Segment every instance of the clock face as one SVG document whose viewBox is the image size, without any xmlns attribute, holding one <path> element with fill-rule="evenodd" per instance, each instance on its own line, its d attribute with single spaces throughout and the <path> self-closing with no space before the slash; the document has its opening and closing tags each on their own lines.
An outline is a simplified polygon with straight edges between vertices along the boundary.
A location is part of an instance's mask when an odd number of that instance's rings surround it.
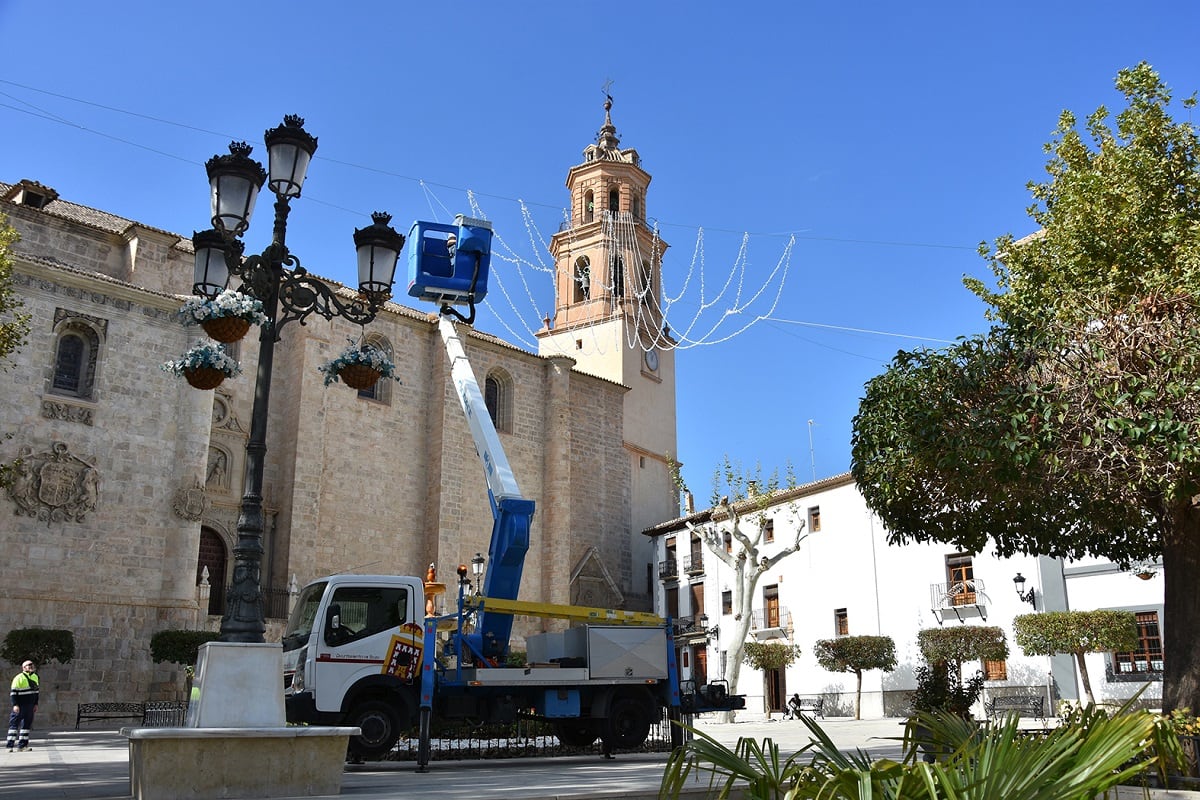
<svg viewBox="0 0 1200 800">
<path fill-rule="evenodd" d="M 646 366 L 652 372 L 657 371 L 659 367 L 659 357 L 656 349 L 651 349 L 646 351 L 644 358 Z"/>
</svg>

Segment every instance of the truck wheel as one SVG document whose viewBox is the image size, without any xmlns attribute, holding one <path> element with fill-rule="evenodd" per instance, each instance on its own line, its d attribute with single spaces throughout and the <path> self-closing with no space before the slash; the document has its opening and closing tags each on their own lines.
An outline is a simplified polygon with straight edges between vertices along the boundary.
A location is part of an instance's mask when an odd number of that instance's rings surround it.
<svg viewBox="0 0 1200 800">
<path fill-rule="evenodd" d="M 346 722 L 348 726 L 361 727 L 361 735 L 350 738 L 350 750 L 365 759 L 378 760 L 392 750 L 400 735 L 400 727 L 398 715 L 391 705 L 381 700 L 376 699 L 365 701 L 356 706 L 348 716 Z"/>
<path fill-rule="evenodd" d="M 574 747 L 586 747 L 591 745 L 596 739 L 598 735 L 598 727 L 592 720 L 582 719 L 571 719 L 556 722 L 554 727 L 556 736 L 563 745 Z"/>
<path fill-rule="evenodd" d="M 631 697 L 625 696 L 616 699 L 610 708 L 602 737 L 607 750 L 636 748 L 646 740 L 651 724 L 651 720 L 645 703 Z"/>
</svg>

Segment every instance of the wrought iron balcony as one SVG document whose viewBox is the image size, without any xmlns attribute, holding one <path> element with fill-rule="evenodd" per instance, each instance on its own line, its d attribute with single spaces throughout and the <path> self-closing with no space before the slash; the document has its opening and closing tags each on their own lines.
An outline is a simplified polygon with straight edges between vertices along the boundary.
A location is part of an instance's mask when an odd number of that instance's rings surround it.
<svg viewBox="0 0 1200 800">
<path fill-rule="evenodd" d="M 658 572 L 660 580 L 666 580 L 677 579 L 679 575 L 677 561 L 673 558 L 659 562 L 659 568 Z"/>
<path fill-rule="evenodd" d="M 699 552 L 694 552 L 687 556 L 683 560 L 683 571 L 690 576 L 701 575 L 705 573 L 703 554 Z"/>
<path fill-rule="evenodd" d="M 770 630 L 775 629 L 784 630 L 791 627 L 791 612 L 785 607 L 780 606 L 763 609 L 752 611 L 751 630 Z"/>
<path fill-rule="evenodd" d="M 978 579 L 969 579 L 961 581 L 950 582 L 931 585 L 931 610 L 940 624 L 948 618 L 953 617 L 961 622 L 970 617 L 978 617 L 985 622 L 987 618 L 987 610 L 990 600 L 984 590 L 984 582 Z"/>
</svg>

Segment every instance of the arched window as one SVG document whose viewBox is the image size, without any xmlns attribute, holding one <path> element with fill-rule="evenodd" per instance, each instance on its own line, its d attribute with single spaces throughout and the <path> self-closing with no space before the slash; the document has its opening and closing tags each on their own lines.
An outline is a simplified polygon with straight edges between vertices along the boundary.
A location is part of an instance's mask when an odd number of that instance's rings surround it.
<svg viewBox="0 0 1200 800">
<path fill-rule="evenodd" d="M 586 256 L 581 256 L 575 262 L 573 302 L 582 302 L 591 299 L 591 288 L 590 259 Z"/>
<path fill-rule="evenodd" d="M 608 207 L 609 211 L 615 215 L 619 210 L 619 190 L 616 188 L 611 188 L 609 192 Z"/>
<path fill-rule="evenodd" d="M 369 388 L 358 390 L 357 397 L 390 405 L 391 400 L 392 386 L 395 382 L 390 379 L 382 378 Z M 393 349 L 386 337 L 373 333 L 366 336 L 365 343 L 385 353 L 389 360 L 394 360 Z"/>
<path fill-rule="evenodd" d="M 513 405 L 513 383 L 511 378 L 504 370 L 494 369 L 487 374 L 484 385 L 484 399 L 490 416 L 497 431 L 501 433 L 512 433 Z"/>
<path fill-rule="evenodd" d="M 58 329 L 50 391 L 57 394 L 91 400 L 94 395 L 100 339 L 96 331 L 84 322 L 71 320 Z"/>
<path fill-rule="evenodd" d="M 595 203 L 594 202 L 594 193 L 590 190 L 586 192 L 584 200 L 584 222 L 592 222 L 594 218 Z"/>
<path fill-rule="evenodd" d="M 625 293 L 625 270 L 623 260 L 620 255 L 613 255 L 610 264 L 610 278 L 611 292 L 614 297 L 623 297 Z"/>
<path fill-rule="evenodd" d="M 642 218 L 641 205 L 641 200 L 639 195 L 635 194 L 632 199 L 631 204 L 631 209 L 632 215 L 635 220 L 639 220 Z"/>
</svg>

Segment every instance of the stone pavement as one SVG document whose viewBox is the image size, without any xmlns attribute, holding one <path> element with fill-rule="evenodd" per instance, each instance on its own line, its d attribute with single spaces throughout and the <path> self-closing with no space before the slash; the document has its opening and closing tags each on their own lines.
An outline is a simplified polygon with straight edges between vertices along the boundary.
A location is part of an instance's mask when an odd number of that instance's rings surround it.
<svg viewBox="0 0 1200 800">
<path fill-rule="evenodd" d="M 382 762 L 346 766 L 341 796 L 369 800 L 410 796 L 431 800 L 474 800 L 478 798 L 508 798 L 523 800 L 618 798 L 625 800 L 655 799 L 667 754 L 620 755 L 614 761 L 590 756 L 542 759 L 434 761 L 426 773 L 417 773 L 412 763 Z M 118 731 L 54 731 L 46 733 L 35 730 L 30 752 L 0 753 L 0 799 L 41 800 L 118 800 L 129 797 L 128 742 Z M 786 754 L 797 751 L 809 742 L 808 731 L 799 721 L 784 720 L 768 721 L 754 720 L 725 724 L 702 719 L 696 722 L 696 728 L 731 746 L 741 737 L 772 738 Z M 874 757 L 899 755 L 899 744 L 886 738 L 899 736 L 903 728 L 900 719 L 854 721 L 836 717 L 821 724 L 841 749 L 866 748 Z M 707 781 L 697 784 L 697 792 L 707 787 Z"/>
</svg>

